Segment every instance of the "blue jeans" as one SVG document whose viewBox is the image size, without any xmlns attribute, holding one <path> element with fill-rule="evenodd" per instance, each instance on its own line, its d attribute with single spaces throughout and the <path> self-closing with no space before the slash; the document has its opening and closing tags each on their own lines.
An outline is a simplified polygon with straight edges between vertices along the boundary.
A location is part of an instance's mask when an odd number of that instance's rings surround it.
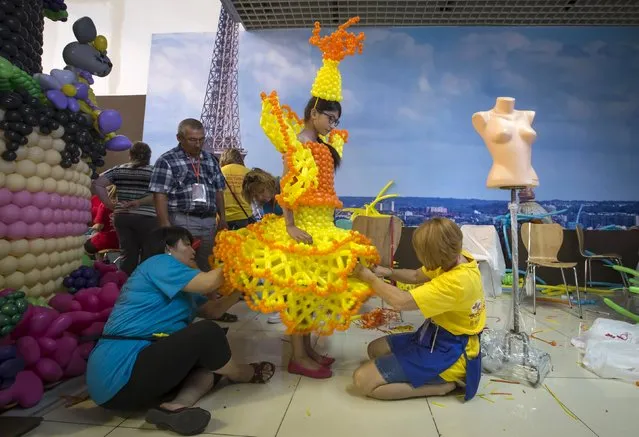
<svg viewBox="0 0 639 437">
<path fill-rule="evenodd" d="M 394 334 L 384 337 L 391 351 L 390 354 L 379 357 L 375 359 L 375 364 L 378 370 L 384 379 L 388 384 L 395 383 L 411 383 L 395 354 L 399 348 L 399 344 L 403 344 L 407 338 L 412 337 L 415 333 L 403 333 L 401 334 Z M 447 383 L 439 376 L 428 382 L 425 385 L 437 385 Z"/>
</svg>

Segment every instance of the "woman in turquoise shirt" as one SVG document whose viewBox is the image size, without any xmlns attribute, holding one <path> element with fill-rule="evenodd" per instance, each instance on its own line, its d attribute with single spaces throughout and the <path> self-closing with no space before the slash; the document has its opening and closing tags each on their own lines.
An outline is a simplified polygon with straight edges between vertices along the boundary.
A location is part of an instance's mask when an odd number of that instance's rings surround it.
<svg viewBox="0 0 639 437">
<path fill-rule="evenodd" d="M 233 359 L 224 330 L 212 320 L 240 300 L 239 293 L 215 300 L 215 291 L 222 285 L 223 275 L 219 269 L 204 273 L 197 269 L 192 235 L 186 229 L 179 227 L 164 227 L 153 232 L 147 242 L 146 259 L 135 271 L 124 286 L 104 329 L 103 334 L 89 357 L 87 371 L 87 383 L 90 395 L 97 404 L 108 409 L 130 411 L 149 408 L 145 421 L 163 428 L 169 428 L 182 435 L 200 434 L 210 422 L 210 412 L 193 406 L 200 398 L 210 391 L 217 379 L 224 376 L 235 382 L 265 383 L 273 376 L 275 365 L 267 362 L 240 364 Z M 196 314 L 206 319 L 192 324 Z M 176 396 L 170 401 L 171 394 L 177 392 Z"/>
</svg>

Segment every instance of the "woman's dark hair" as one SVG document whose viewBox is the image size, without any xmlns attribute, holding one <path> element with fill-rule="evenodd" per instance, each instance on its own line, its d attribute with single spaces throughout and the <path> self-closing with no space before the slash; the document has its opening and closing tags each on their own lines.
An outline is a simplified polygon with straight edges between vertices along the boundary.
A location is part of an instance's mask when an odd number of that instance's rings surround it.
<svg viewBox="0 0 639 437">
<path fill-rule="evenodd" d="M 133 165 L 133 168 L 137 168 L 149 165 L 152 153 L 149 145 L 143 142 L 138 141 L 133 144 L 129 150 L 130 160 Z"/>
<path fill-rule="evenodd" d="M 342 108 L 340 102 L 326 100 L 316 97 L 311 97 L 304 110 L 304 121 L 306 122 L 311 119 L 311 113 L 313 109 L 321 113 L 329 111 L 334 111 L 338 113 L 338 119 L 342 114 Z M 341 161 L 341 157 L 334 147 L 318 138 L 318 141 L 328 147 L 333 159 L 335 169 L 339 168 Z"/>
<path fill-rule="evenodd" d="M 180 240 L 187 244 L 193 244 L 193 235 L 185 228 L 177 226 L 171 226 L 169 227 L 163 227 L 153 230 L 145 242 L 144 249 L 142 255 L 142 261 L 143 261 L 153 256 L 166 253 L 166 247 L 175 247 Z"/>
</svg>

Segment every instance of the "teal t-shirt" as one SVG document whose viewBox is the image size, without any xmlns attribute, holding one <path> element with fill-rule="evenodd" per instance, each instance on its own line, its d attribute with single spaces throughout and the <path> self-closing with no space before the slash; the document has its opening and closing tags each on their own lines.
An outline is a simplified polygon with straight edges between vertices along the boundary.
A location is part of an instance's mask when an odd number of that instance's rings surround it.
<svg viewBox="0 0 639 437">
<path fill-rule="evenodd" d="M 139 265 L 123 287 L 104 329 L 104 335 L 150 338 L 157 333 L 171 334 L 186 327 L 194 319 L 197 307 L 207 301 L 203 295 L 181 291 L 200 271 L 189 267 L 167 254 L 161 254 L 150 258 Z M 141 340 L 115 340 L 101 339 L 91 353 L 88 361 L 86 377 L 89 394 L 96 404 L 100 405 L 110 400 L 124 387 L 129 380 L 139 352 L 152 342 Z"/>
</svg>

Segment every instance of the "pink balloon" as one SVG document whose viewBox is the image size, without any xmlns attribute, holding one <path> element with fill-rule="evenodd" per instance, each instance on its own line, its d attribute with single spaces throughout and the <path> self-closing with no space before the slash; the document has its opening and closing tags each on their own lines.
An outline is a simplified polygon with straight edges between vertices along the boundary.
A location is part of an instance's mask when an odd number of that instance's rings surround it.
<svg viewBox="0 0 639 437">
<path fill-rule="evenodd" d="M 90 354 L 96 343 L 97 342 L 88 342 L 86 343 L 80 344 L 77 349 L 80 355 L 84 360 L 88 360 Z"/>
<path fill-rule="evenodd" d="M 55 309 L 61 313 L 67 312 L 71 310 L 71 306 L 74 299 L 73 295 L 66 293 L 57 294 L 49 300 L 48 305 Z"/>
<path fill-rule="evenodd" d="M 77 340 L 72 337 L 63 337 L 57 341 L 57 348 L 52 357 L 53 360 L 59 364 L 61 368 L 66 367 L 71 359 L 72 352 L 77 348 L 78 343 Z"/>
<path fill-rule="evenodd" d="M 110 315 L 113 309 L 113 307 L 109 307 L 111 308 L 106 308 L 99 312 L 97 317 L 96 322 L 107 322 Z"/>
<path fill-rule="evenodd" d="M 71 304 L 71 312 L 80 311 L 82 310 L 81 304 L 78 302 L 74 300 Z"/>
<path fill-rule="evenodd" d="M 71 210 L 62 210 L 62 213 L 64 222 L 71 222 Z"/>
<path fill-rule="evenodd" d="M 42 234 L 44 238 L 52 238 L 56 236 L 56 225 L 52 223 L 47 223 L 44 227 L 43 234 Z"/>
<path fill-rule="evenodd" d="M 63 332 L 67 330 L 72 325 L 73 319 L 68 312 L 57 317 L 49 326 L 47 330 L 43 336 L 56 339 L 61 336 Z"/>
<path fill-rule="evenodd" d="M 13 403 L 17 403 L 21 408 L 30 408 L 39 403 L 43 396 L 44 389 L 42 381 L 33 371 L 22 371 L 17 374 L 14 384 L 6 390 L 0 390 L 0 408 Z"/>
<path fill-rule="evenodd" d="M 42 356 L 49 356 L 53 354 L 57 348 L 57 344 L 56 340 L 49 338 L 43 337 L 39 337 L 37 341 L 39 345 Z"/>
<path fill-rule="evenodd" d="M 28 238 L 34 239 L 37 238 L 41 237 L 44 231 L 44 225 L 41 223 L 37 222 L 37 223 L 30 224 L 28 230 Z"/>
<path fill-rule="evenodd" d="M 53 222 L 56 223 L 60 223 L 64 222 L 63 217 L 63 210 L 59 209 L 54 209 L 53 212 Z"/>
<path fill-rule="evenodd" d="M 94 313 L 99 311 L 100 307 L 100 301 L 98 297 L 93 293 L 82 290 L 75 294 L 75 299 L 81 304 L 83 311 Z"/>
<path fill-rule="evenodd" d="M 25 366 L 31 366 L 35 364 L 41 357 L 41 353 L 39 344 L 33 337 L 29 336 L 19 338 L 16 342 L 16 346 L 19 354 L 25 361 Z"/>
<path fill-rule="evenodd" d="M 55 320 L 56 320 L 59 314 L 54 309 L 49 311 L 40 311 L 33 315 L 29 322 L 29 334 L 32 336 L 37 338 L 42 336 L 47 330 L 50 324 Z"/>
<path fill-rule="evenodd" d="M 10 225 L 15 222 L 20 220 L 21 210 L 17 205 L 12 204 L 8 204 L 0 208 L 0 222 L 7 224 L 5 225 Z"/>
<path fill-rule="evenodd" d="M 76 311 L 71 313 L 66 313 L 72 317 L 72 324 L 69 330 L 75 333 L 79 333 L 90 326 L 97 318 L 99 314 L 91 312 L 83 311 Z"/>
<path fill-rule="evenodd" d="M 110 308 L 114 306 L 117 299 L 120 293 L 119 287 L 114 283 L 108 283 L 103 286 L 101 291 L 98 296 L 103 309 L 104 308 Z"/>
<path fill-rule="evenodd" d="M 7 235 L 8 229 L 6 225 L 2 222 L 0 222 L 0 238 L 5 238 Z"/>
<path fill-rule="evenodd" d="M 64 233 L 65 236 L 69 235 L 73 235 L 74 228 L 74 224 L 69 222 L 65 223 L 64 224 L 65 228 Z"/>
<path fill-rule="evenodd" d="M 29 330 L 30 325 L 30 321 L 34 314 L 36 313 L 34 305 L 28 305 L 27 309 L 19 323 L 16 326 L 12 332 L 11 335 L 12 338 L 17 339 L 21 337 L 26 336 Z"/>
<path fill-rule="evenodd" d="M 32 200 L 32 204 L 37 207 L 39 208 L 43 208 L 49 206 L 50 194 L 45 192 L 38 192 L 33 195 Z"/>
<path fill-rule="evenodd" d="M 40 222 L 44 224 L 52 223 L 53 215 L 53 211 L 51 208 L 45 207 L 40 210 Z"/>
<path fill-rule="evenodd" d="M 5 188 L 0 188 L 0 207 L 7 205 L 12 203 L 12 199 L 13 195 L 11 191 Z"/>
<path fill-rule="evenodd" d="M 64 370 L 64 376 L 68 378 L 82 375 L 86 372 L 87 362 L 83 358 L 81 353 L 78 349 L 74 350 L 69 363 Z"/>
<path fill-rule="evenodd" d="M 66 236 L 66 225 L 63 223 L 57 223 L 56 226 L 56 235 L 59 237 Z"/>
<path fill-rule="evenodd" d="M 105 324 L 104 322 L 93 322 L 89 327 L 82 331 L 81 335 L 89 337 L 89 336 L 93 336 L 102 334 Z"/>
<path fill-rule="evenodd" d="M 72 210 L 71 213 L 71 220 L 74 222 L 80 222 L 81 215 L 79 210 Z"/>
<path fill-rule="evenodd" d="M 69 200 L 69 208 L 72 209 L 76 209 L 78 208 L 78 204 L 79 198 L 75 196 L 71 196 Z"/>
<path fill-rule="evenodd" d="M 25 207 L 21 209 L 22 220 L 29 225 L 38 222 L 40 218 L 40 212 L 38 208 L 32 205 L 30 205 Z"/>
<path fill-rule="evenodd" d="M 69 196 L 61 196 L 60 204 L 60 208 L 65 209 L 67 209 L 69 206 Z"/>
<path fill-rule="evenodd" d="M 24 207 L 32 204 L 32 194 L 29 192 L 25 190 L 14 193 L 13 196 L 12 203 L 20 207 Z"/>
<path fill-rule="evenodd" d="M 49 207 L 54 208 L 59 208 L 61 203 L 61 197 L 59 194 L 55 193 L 51 193 L 49 199 Z"/>
<path fill-rule="evenodd" d="M 28 233 L 28 226 L 25 222 L 21 221 L 17 221 L 10 225 L 7 230 L 7 237 L 11 240 L 17 240 L 22 239 L 26 237 Z"/>
<path fill-rule="evenodd" d="M 56 382 L 63 378 L 63 371 L 61 367 L 57 363 L 57 362 L 50 358 L 42 358 L 33 368 L 34 372 L 45 382 Z"/>
</svg>

